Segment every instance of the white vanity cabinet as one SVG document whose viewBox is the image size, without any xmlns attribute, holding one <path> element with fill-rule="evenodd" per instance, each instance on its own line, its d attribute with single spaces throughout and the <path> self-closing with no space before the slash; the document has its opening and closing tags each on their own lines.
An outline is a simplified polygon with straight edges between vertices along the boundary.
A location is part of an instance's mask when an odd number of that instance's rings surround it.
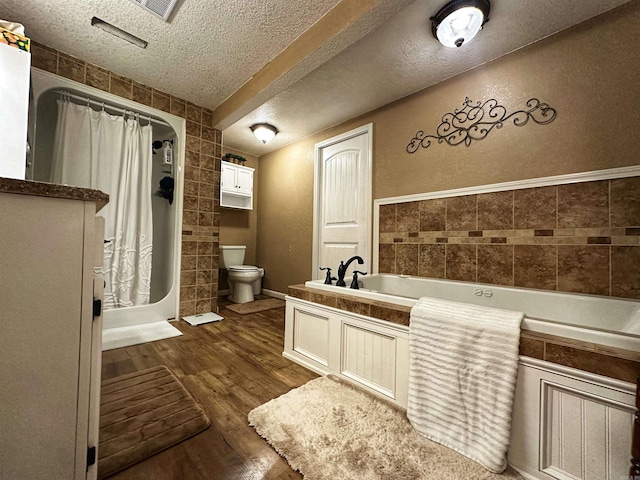
<svg viewBox="0 0 640 480">
<path fill-rule="evenodd" d="M 104 220 L 95 214 L 106 202 L 106 194 L 92 190 L 0 178 L 0 479 L 95 479 L 97 475 L 102 318 L 101 308 L 103 280 L 94 275 L 94 267 L 102 263 Z M 25 195 L 29 189 L 50 191 Z"/>
<path fill-rule="evenodd" d="M 254 169 L 228 162 L 222 161 L 221 166 L 220 199 L 220 206 L 225 207 L 251 210 L 253 197 L 253 181 Z"/>
</svg>

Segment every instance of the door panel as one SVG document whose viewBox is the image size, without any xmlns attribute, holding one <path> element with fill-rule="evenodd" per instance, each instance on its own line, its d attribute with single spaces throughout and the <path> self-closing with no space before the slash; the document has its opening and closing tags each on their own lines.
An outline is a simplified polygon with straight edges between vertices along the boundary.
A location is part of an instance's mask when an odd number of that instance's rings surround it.
<svg viewBox="0 0 640 480">
<path fill-rule="evenodd" d="M 317 267 L 331 267 L 335 276 L 341 260 L 346 260 L 354 255 L 359 255 L 365 260 L 365 264 L 357 268 L 361 270 L 370 268 L 371 218 L 371 140 L 372 126 L 370 124 L 316 145 L 316 159 L 314 205 L 314 235 L 313 278 L 324 278 L 324 273 Z M 348 279 L 355 266 L 352 264 L 344 280 Z"/>
<path fill-rule="evenodd" d="M 344 150 L 336 153 L 324 160 L 324 191 L 327 199 L 323 203 L 323 227 L 339 227 L 352 226 L 358 228 L 358 192 L 356 187 L 359 182 L 359 168 L 360 150 Z M 327 149 L 324 154 L 330 154 L 332 149 Z"/>
</svg>

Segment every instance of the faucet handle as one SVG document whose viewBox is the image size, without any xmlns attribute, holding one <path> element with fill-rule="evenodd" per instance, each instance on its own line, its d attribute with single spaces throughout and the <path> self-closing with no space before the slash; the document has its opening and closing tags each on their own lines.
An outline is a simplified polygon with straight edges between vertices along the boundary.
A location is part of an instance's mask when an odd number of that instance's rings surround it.
<svg viewBox="0 0 640 480">
<path fill-rule="evenodd" d="M 325 269 L 327 272 L 326 277 L 324 283 L 325 284 L 332 285 L 332 281 L 337 279 L 336 278 L 336 277 L 331 276 L 331 268 L 329 267 L 319 267 L 319 269 L 324 271 Z"/>
<path fill-rule="evenodd" d="M 353 273 L 353 278 L 350 287 L 352 289 L 359 289 L 358 278 L 358 274 L 362 275 L 366 275 L 368 273 L 355 270 Z"/>
</svg>

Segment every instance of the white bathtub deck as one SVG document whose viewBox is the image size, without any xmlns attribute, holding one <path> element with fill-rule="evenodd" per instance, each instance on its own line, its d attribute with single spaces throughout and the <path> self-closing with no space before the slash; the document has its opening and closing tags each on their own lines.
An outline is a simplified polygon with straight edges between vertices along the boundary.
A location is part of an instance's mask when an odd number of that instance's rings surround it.
<svg viewBox="0 0 640 480">
<path fill-rule="evenodd" d="M 324 285 L 322 280 L 306 281 L 306 287 L 364 299 L 375 300 L 412 308 L 418 298 L 425 296 L 456 302 L 480 305 L 493 308 L 523 312 L 525 316 L 521 327 L 526 330 L 632 351 L 640 351 L 640 302 L 636 300 L 510 287 L 386 274 L 375 274 L 362 278 L 362 286 L 360 290 Z"/>
</svg>

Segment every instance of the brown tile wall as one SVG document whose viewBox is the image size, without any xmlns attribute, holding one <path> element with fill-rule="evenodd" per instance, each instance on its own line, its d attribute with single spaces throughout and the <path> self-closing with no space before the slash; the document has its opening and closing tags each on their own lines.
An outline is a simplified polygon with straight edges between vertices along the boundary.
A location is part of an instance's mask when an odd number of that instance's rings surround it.
<svg viewBox="0 0 640 480">
<path fill-rule="evenodd" d="M 385 205 L 380 206 L 379 273 L 395 273 L 501 285 L 640 299 L 640 224 L 640 177 L 625 178 L 560 185 Z"/>
<path fill-rule="evenodd" d="M 184 195 L 182 234 L 182 251 L 180 299 L 180 316 L 217 311 L 219 220 L 219 192 L 222 132 L 214 128 L 212 111 L 150 87 L 40 44 L 32 43 L 32 66 L 181 117 L 186 119 L 186 143 Z"/>
<path fill-rule="evenodd" d="M 640 371 L 640 353 L 556 336 L 523 330 L 520 339 L 520 354 L 558 364 L 625 381 L 634 383 Z M 402 325 L 408 326 L 410 322 L 410 307 L 401 306 L 357 297 L 335 294 L 308 288 L 303 285 L 289 286 L 288 292 L 289 296 L 354 313 L 360 314 Z"/>
</svg>

